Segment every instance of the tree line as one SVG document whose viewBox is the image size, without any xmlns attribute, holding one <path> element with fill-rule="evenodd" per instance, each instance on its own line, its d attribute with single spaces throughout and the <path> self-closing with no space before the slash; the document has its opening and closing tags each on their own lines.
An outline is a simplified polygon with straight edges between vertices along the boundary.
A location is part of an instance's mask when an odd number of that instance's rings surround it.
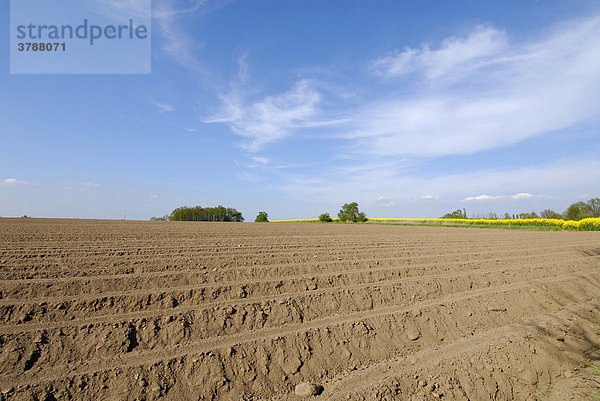
<svg viewBox="0 0 600 401">
<path fill-rule="evenodd" d="M 545 209 L 540 212 L 539 215 L 535 212 L 525 212 L 514 214 L 505 213 L 502 219 L 530 219 L 534 218 L 549 219 L 558 219 L 578 221 L 587 218 L 600 217 L 600 198 L 594 198 L 585 202 L 581 201 L 572 204 L 561 214 L 551 209 Z M 466 209 L 459 209 L 453 212 L 445 214 L 442 218 L 468 219 Z M 492 212 L 485 216 L 474 216 L 474 218 L 499 219 L 498 215 Z"/>
<path fill-rule="evenodd" d="M 171 214 L 167 216 L 157 218 L 155 217 L 151 218 L 152 221 L 159 221 L 163 220 L 176 221 L 201 221 L 224 222 L 243 222 L 244 220 L 242 213 L 233 208 L 227 208 L 220 205 L 216 207 L 205 207 L 197 206 L 191 207 L 185 206 L 177 208 L 171 212 Z"/>
</svg>

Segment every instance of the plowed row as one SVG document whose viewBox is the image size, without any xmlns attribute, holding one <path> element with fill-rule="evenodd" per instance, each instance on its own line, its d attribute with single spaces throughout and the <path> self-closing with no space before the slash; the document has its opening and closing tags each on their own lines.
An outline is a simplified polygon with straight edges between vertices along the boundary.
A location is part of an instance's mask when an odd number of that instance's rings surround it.
<svg viewBox="0 0 600 401">
<path fill-rule="evenodd" d="M 296 399 L 294 385 L 309 381 L 325 386 L 318 399 L 523 399 L 534 396 L 543 399 L 579 399 L 594 392 L 593 371 L 582 363 L 600 358 L 600 235 L 592 232 L 564 232 L 331 224 L 301 224 L 184 223 L 0 219 L 0 399 L 247 399 Z"/>
</svg>

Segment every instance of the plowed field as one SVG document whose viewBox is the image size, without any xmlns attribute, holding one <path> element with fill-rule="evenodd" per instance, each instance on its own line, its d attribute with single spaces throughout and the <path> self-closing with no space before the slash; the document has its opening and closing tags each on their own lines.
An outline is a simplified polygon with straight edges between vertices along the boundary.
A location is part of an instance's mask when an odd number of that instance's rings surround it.
<svg viewBox="0 0 600 401">
<path fill-rule="evenodd" d="M 135 399 L 296 400 L 295 385 L 302 382 L 320 383 L 324 390 L 315 400 L 428 400 L 593 399 L 600 377 L 585 362 L 597 363 L 600 355 L 600 233 L 365 225 L 283 223 L 277 224 L 0 219 L 0 399 L 114 400 Z"/>
</svg>

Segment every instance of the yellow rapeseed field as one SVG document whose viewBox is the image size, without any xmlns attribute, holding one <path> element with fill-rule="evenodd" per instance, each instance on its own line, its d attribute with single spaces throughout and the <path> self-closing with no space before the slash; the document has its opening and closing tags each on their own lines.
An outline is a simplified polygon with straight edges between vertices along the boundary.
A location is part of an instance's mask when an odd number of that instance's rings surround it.
<svg viewBox="0 0 600 401">
<path fill-rule="evenodd" d="M 600 231 L 600 218 L 588 218 L 577 221 L 557 219 L 541 219 L 537 218 L 531 219 L 453 219 L 433 218 L 429 219 L 413 218 L 369 218 L 369 221 L 376 222 L 412 222 L 426 224 L 439 224 L 450 223 L 472 225 L 523 226 L 554 227 L 558 229 L 588 231 Z M 319 219 L 296 219 L 294 220 L 276 220 L 271 222 L 315 222 Z M 333 218 L 334 221 L 339 219 Z"/>
</svg>

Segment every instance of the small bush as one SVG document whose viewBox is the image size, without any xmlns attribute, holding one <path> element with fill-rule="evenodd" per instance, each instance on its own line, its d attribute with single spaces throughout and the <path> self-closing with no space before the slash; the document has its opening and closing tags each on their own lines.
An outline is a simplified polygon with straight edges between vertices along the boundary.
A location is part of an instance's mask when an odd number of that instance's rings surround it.
<svg viewBox="0 0 600 401">
<path fill-rule="evenodd" d="M 332 220 L 332 219 L 329 214 L 330 213 L 324 213 L 319 216 L 319 221 L 324 222 L 331 222 Z"/>
</svg>

